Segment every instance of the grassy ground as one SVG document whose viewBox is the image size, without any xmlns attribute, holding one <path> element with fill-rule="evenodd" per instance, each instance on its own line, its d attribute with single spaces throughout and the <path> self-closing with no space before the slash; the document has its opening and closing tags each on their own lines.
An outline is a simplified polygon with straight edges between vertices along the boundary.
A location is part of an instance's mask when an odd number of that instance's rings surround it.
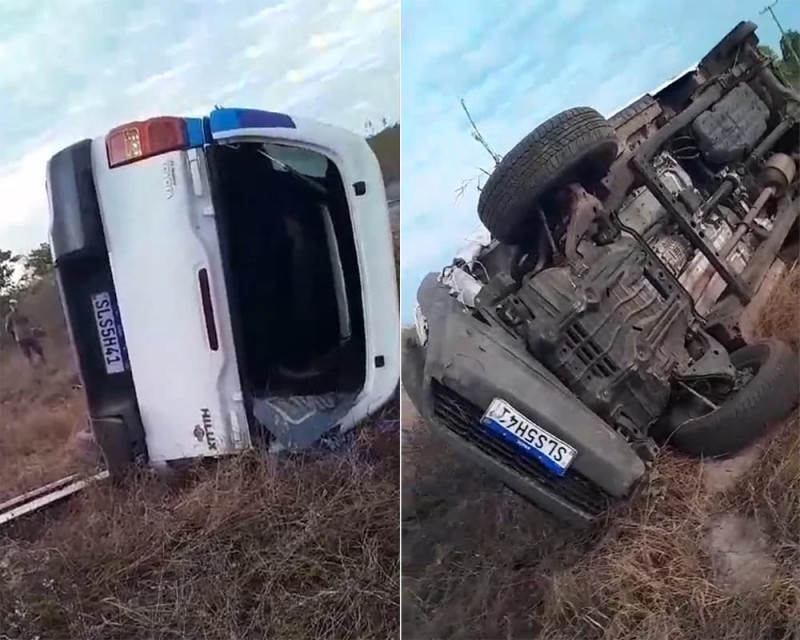
<svg viewBox="0 0 800 640">
<path fill-rule="evenodd" d="M 633 640 L 795 640 L 800 637 L 800 432 L 796 415 L 746 455 L 739 470 L 685 459 L 666 451 L 659 457 L 649 489 L 634 503 L 623 507 L 593 531 L 570 531 L 468 467 L 436 441 L 421 424 L 407 425 L 404 413 L 403 504 L 403 629 L 405 638 L 519 638 Z M 760 322 L 760 334 L 780 337 L 797 347 L 800 331 L 800 271 L 795 269 L 779 287 Z"/>
<path fill-rule="evenodd" d="M 253 456 L 194 471 L 181 487 L 169 487 L 147 476 L 135 479 L 123 488 L 97 487 L 87 491 L 50 520 L 31 520 L 16 528 L 0 546 L 0 638 L 74 638 L 103 640 L 139 638 L 386 638 L 396 635 L 399 603 L 398 446 L 396 429 L 383 433 L 365 431 L 357 444 L 345 453 L 304 460 L 268 461 Z M 396 413 L 380 416 L 381 421 L 398 419 Z"/>
<path fill-rule="evenodd" d="M 73 372 L 73 361 L 54 283 L 50 280 L 44 282 L 25 300 L 26 310 L 47 332 L 42 342 L 48 361 L 46 366 L 30 367 L 14 344 L 6 340 L 0 346 L 0 450 L 2 457 L 0 468 L 0 501 L 18 494 L 22 491 L 65 476 L 79 466 L 74 454 L 75 434 L 85 425 L 85 410 L 82 392 L 77 387 L 78 379 Z"/>
<path fill-rule="evenodd" d="M 66 504 L 0 531 L 0 638 L 116 640 L 163 638 L 234 639 L 397 638 L 399 621 L 399 405 L 395 402 L 357 431 L 350 446 L 339 452 L 277 460 L 251 455 L 193 469 L 178 483 L 167 484 L 145 474 L 120 487 L 94 486 Z M 43 283 L 38 293 L 21 301 L 28 313 L 46 329 L 49 366 L 31 370 L 11 345 L 0 346 L 0 500 L 82 467 L 74 455 L 85 412 L 53 283 Z M 377 150 L 382 166 L 399 168 L 399 160 L 382 156 L 400 136 L 396 128 L 380 137 Z"/>
</svg>

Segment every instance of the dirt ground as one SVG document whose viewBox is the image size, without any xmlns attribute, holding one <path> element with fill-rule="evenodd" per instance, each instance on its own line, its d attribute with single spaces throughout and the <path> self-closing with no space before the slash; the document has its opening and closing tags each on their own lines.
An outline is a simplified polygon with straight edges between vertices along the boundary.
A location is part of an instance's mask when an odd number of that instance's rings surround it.
<svg viewBox="0 0 800 640">
<path fill-rule="evenodd" d="M 630 504 L 622 505 L 597 527 L 583 531 L 566 528 L 451 454 L 406 407 L 411 403 L 403 400 L 403 583 L 402 618 L 404 639 L 442 638 L 688 640 L 798 640 L 800 636 L 800 425 L 796 415 L 775 426 L 761 442 L 730 460 L 707 462 L 685 459 L 667 450 L 660 454 L 647 489 Z M 758 335 L 780 337 L 797 348 L 800 335 L 800 270 L 794 269 L 774 292 L 756 328 Z"/>
</svg>

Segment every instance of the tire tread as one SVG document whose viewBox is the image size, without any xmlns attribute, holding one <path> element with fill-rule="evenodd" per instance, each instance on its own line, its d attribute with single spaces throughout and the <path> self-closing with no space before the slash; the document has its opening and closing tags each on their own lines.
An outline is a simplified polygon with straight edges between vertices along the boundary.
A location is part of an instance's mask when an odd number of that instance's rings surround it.
<svg viewBox="0 0 800 640">
<path fill-rule="evenodd" d="M 541 124 L 512 148 L 493 172 L 482 189 L 478 204 L 479 218 L 493 236 L 504 242 L 513 242 L 538 197 L 561 178 L 569 170 L 588 157 L 597 155 L 607 170 L 616 155 L 618 142 L 615 131 L 601 114 L 589 107 L 577 107 L 562 112 Z"/>
</svg>

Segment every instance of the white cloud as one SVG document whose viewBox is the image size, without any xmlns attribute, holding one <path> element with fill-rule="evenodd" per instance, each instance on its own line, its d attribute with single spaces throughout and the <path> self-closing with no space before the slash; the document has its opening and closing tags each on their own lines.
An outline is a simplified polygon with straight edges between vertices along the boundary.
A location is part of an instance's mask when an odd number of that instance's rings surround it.
<svg viewBox="0 0 800 640">
<path fill-rule="evenodd" d="M 361 131 L 366 120 L 399 120 L 399 0 L 362 0 L 357 5 L 349 0 L 290 0 L 265 7 L 264 1 L 146 0 L 136 3 L 78 0 L 49 3 L 46 12 L 35 9 L 33 3 L 0 1 L 0 120 L 6 123 L 0 148 L 0 200 L 4 203 L 0 223 L 0 247 L 23 252 L 46 238 L 47 214 L 44 173 L 47 157 L 70 142 L 102 134 L 118 124 L 155 115 L 201 115 L 218 104 L 290 111 Z"/>
<path fill-rule="evenodd" d="M 14 229 L 17 236 L 29 226 L 35 235 L 30 247 L 45 240 L 47 226 L 46 197 L 44 186 L 44 168 L 47 160 L 62 146 L 56 142 L 49 142 L 36 147 L 23 155 L 16 164 L 6 166 L 0 174 L 0 194 L 3 204 L 1 229 Z M 19 247 L 8 247 L 15 250 Z"/>
<path fill-rule="evenodd" d="M 289 0 L 273 6 L 265 8 L 238 21 L 238 26 L 242 28 L 263 27 L 265 23 L 279 24 L 284 25 L 288 22 L 297 19 L 292 10 L 292 2 Z"/>
<path fill-rule="evenodd" d="M 164 85 L 176 80 L 192 68 L 192 64 L 187 62 L 166 71 L 155 74 L 147 78 L 128 87 L 126 94 L 130 96 L 137 96 L 149 91 L 153 92 L 157 91 L 160 85 Z"/>
<path fill-rule="evenodd" d="M 586 8 L 586 0 L 560 0 L 557 6 L 560 13 L 567 18 L 574 19 L 583 14 Z"/>
</svg>

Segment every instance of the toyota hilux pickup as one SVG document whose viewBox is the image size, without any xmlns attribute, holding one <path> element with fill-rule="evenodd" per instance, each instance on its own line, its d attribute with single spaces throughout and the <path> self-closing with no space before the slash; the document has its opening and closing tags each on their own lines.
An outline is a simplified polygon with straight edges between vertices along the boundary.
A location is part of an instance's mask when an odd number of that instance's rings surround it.
<svg viewBox="0 0 800 640">
<path fill-rule="evenodd" d="M 363 137 L 335 127 L 274 112 L 251 109 L 217 108 L 204 118 L 157 117 L 116 127 L 101 137 L 79 141 L 55 154 L 47 163 L 46 180 L 51 216 L 50 239 L 61 299 L 88 405 L 91 430 L 113 476 L 122 474 L 135 465 L 168 466 L 179 461 L 232 454 L 258 445 L 273 450 L 303 450 L 328 435 L 347 431 L 390 399 L 399 385 L 399 314 L 392 240 L 384 185 L 379 163 Z"/>
<path fill-rule="evenodd" d="M 403 388 L 426 422 L 461 455 L 531 502 L 565 520 L 580 523 L 595 521 L 643 486 L 657 451 L 666 444 L 691 457 L 719 457 L 734 454 L 764 434 L 767 426 L 790 413 L 798 398 L 798 356 L 782 341 L 753 339 L 752 320 L 785 266 L 779 256 L 798 236 L 800 133 L 800 96 L 780 76 L 758 47 L 755 24 L 742 21 L 694 67 L 608 118 L 586 106 L 559 112 L 527 135 L 498 163 L 480 193 L 477 212 L 484 228 L 441 273 L 430 273 L 418 287 L 414 328 L 403 331 Z"/>
</svg>

